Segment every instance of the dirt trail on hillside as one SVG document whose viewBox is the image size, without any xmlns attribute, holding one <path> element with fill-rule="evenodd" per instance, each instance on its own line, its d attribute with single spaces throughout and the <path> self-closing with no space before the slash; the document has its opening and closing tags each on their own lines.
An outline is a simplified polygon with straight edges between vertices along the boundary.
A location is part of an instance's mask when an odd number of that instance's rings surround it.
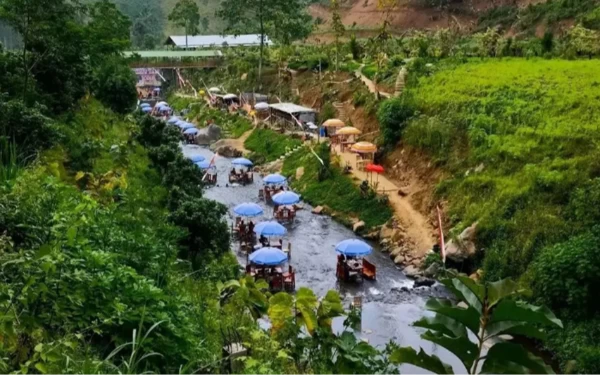
<svg viewBox="0 0 600 375">
<path fill-rule="evenodd" d="M 216 149 L 220 147 L 227 146 L 236 149 L 240 151 L 245 155 L 251 152 L 245 148 L 244 144 L 246 140 L 251 134 L 255 128 L 253 128 L 242 134 L 239 138 L 225 138 L 220 140 L 216 142 L 212 145 L 212 149 Z"/>
<path fill-rule="evenodd" d="M 397 218 L 406 234 L 411 246 L 413 254 L 420 257 L 425 256 L 435 243 L 434 236 L 434 229 L 430 225 L 428 219 L 415 209 L 409 200 L 409 197 L 403 197 L 398 195 L 399 187 L 391 181 L 384 175 L 380 175 L 375 179 L 378 179 L 378 191 L 384 190 L 394 210 Z M 352 166 L 352 175 L 356 177 L 361 182 L 368 179 L 367 173 L 359 170 L 356 166 L 356 154 L 345 152 L 341 153 L 336 147 L 336 154 L 339 155 L 343 165 L 347 163 Z"/>
<path fill-rule="evenodd" d="M 363 64 L 355 71 L 355 75 L 366 85 L 370 92 L 376 95 L 379 93 L 379 95 L 385 98 L 388 98 L 392 96 L 391 94 L 384 92 L 383 92 L 378 89 L 376 84 L 362 73 L 362 70 L 364 66 L 364 64 Z"/>
</svg>

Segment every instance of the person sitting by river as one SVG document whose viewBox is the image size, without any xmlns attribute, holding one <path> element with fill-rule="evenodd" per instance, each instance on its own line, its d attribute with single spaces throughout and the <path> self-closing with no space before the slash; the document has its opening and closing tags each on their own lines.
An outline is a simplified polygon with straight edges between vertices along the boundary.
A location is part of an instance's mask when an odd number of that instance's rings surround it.
<svg viewBox="0 0 600 375">
<path fill-rule="evenodd" d="M 259 238 L 259 242 L 263 247 L 267 247 L 269 245 L 269 241 L 265 236 L 261 234 Z"/>
<path fill-rule="evenodd" d="M 246 225 L 242 218 L 238 226 L 239 233 L 241 237 L 242 236 L 245 235 L 246 231 Z"/>
<path fill-rule="evenodd" d="M 249 221 L 248 226 L 248 232 L 251 236 L 254 232 L 254 229 L 255 225 L 254 225 L 253 221 Z"/>
</svg>

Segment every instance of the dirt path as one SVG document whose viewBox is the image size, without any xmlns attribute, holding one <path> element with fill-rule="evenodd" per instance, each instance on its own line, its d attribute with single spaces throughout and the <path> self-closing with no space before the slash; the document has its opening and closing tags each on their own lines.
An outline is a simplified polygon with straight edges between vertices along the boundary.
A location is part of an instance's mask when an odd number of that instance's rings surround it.
<svg viewBox="0 0 600 375">
<path fill-rule="evenodd" d="M 385 92 L 379 91 L 375 83 L 363 74 L 362 71 L 364 64 L 363 64 L 354 72 L 357 77 L 366 85 L 370 92 L 375 94 L 376 96 L 378 92 L 380 96 L 387 98 L 391 97 L 391 94 Z"/>
<path fill-rule="evenodd" d="M 378 175 L 378 190 L 385 190 L 391 204 L 400 223 L 410 241 L 413 243 L 413 254 L 420 256 L 424 256 L 432 247 L 435 243 L 433 236 L 434 230 L 429 224 L 427 218 L 413 208 L 407 197 L 403 197 L 397 194 L 399 188 L 391 181 L 383 175 Z M 356 167 L 356 154 L 346 152 L 340 153 L 338 148 L 334 151 L 339 155 L 343 164 L 347 163 L 352 166 L 352 174 L 361 182 L 368 179 L 367 172 L 359 171 Z"/>
<path fill-rule="evenodd" d="M 239 138 L 225 138 L 218 141 L 214 143 L 211 147 L 215 149 L 220 148 L 218 147 L 228 146 L 232 148 L 236 149 L 240 151 L 245 155 L 251 152 L 245 148 L 244 144 L 246 140 L 251 134 L 255 128 L 253 128 L 242 134 Z"/>
</svg>

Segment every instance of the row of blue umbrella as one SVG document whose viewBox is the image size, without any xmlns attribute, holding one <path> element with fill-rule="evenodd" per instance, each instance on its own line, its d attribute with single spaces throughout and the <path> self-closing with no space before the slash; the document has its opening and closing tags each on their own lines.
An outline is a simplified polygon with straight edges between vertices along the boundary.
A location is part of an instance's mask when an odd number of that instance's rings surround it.
<svg viewBox="0 0 600 375">
<path fill-rule="evenodd" d="M 156 104 L 155 108 L 159 111 L 171 110 L 171 109 L 166 102 L 160 102 Z M 152 106 L 148 103 L 142 103 L 141 105 L 140 103 L 140 108 L 143 112 L 147 113 L 152 111 Z"/>
<path fill-rule="evenodd" d="M 257 250 L 250 254 L 249 259 L 250 262 L 257 265 L 270 266 L 276 266 L 288 261 L 288 255 L 278 248 L 266 247 Z M 372 247 L 363 241 L 356 239 L 348 239 L 336 244 L 335 251 L 346 256 L 364 256 L 369 255 L 372 251 Z"/>
</svg>

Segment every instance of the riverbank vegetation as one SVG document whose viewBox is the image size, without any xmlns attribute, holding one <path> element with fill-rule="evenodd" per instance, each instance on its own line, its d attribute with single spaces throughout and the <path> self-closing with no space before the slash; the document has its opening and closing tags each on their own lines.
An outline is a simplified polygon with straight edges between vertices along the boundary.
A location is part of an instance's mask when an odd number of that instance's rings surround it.
<svg viewBox="0 0 600 375">
<path fill-rule="evenodd" d="M 301 193 L 304 200 L 314 205 L 328 206 L 339 216 L 336 218 L 349 225 L 352 223 L 352 219 L 364 220 L 366 228 L 371 228 L 386 223 L 393 215 L 392 209 L 386 201 L 378 199 L 375 194 L 363 195 L 357 184 L 352 180 L 351 176 L 343 174 L 342 170 L 336 161 L 330 162 L 328 155 L 329 151 L 329 145 L 325 143 L 317 147 L 317 152 L 320 158 L 325 162 L 326 166 L 322 165 L 315 155 L 306 147 L 294 153 L 285 159 L 283 166 L 283 173 L 292 179 L 292 186 Z M 304 169 L 297 179 L 296 174 L 299 168 Z"/>
<path fill-rule="evenodd" d="M 499 60 L 471 61 L 443 69 L 428 77 L 424 77 L 400 99 L 395 99 L 396 113 L 416 115 L 396 118 L 397 122 L 383 121 L 383 134 L 393 145 L 400 137 L 404 145 L 426 150 L 435 162 L 454 176 L 438 185 L 437 194 L 447 202 L 453 236 L 477 221 L 477 248 L 486 250 L 478 255 L 487 281 L 509 276 L 520 278 L 522 283 L 532 286 L 535 300 L 547 303 L 565 319 L 568 329 L 551 335 L 552 349 L 556 351 L 564 366 L 576 364 L 578 372 L 596 372 L 600 367 L 600 356 L 596 355 L 597 322 L 598 304 L 590 297 L 600 282 L 595 276 L 600 265 L 593 243 L 598 242 L 596 206 L 599 151 L 597 145 L 600 107 L 594 98 L 600 94 L 597 84 L 600 80 L 595 61 L 587 61 L 503 59 Z"/>
<path fill-rule="evenodd" d="M 302 144 L 300 139 L 291 138 L 289 135 L 280 134 L 273 130 L 265 128 L 256 128 L 244 142 L 244 147 L 252 152 L 249 157 L 256 163 L 260 164 L 267 162 L 273 161 L 284 155 Z"/>
</svg>

